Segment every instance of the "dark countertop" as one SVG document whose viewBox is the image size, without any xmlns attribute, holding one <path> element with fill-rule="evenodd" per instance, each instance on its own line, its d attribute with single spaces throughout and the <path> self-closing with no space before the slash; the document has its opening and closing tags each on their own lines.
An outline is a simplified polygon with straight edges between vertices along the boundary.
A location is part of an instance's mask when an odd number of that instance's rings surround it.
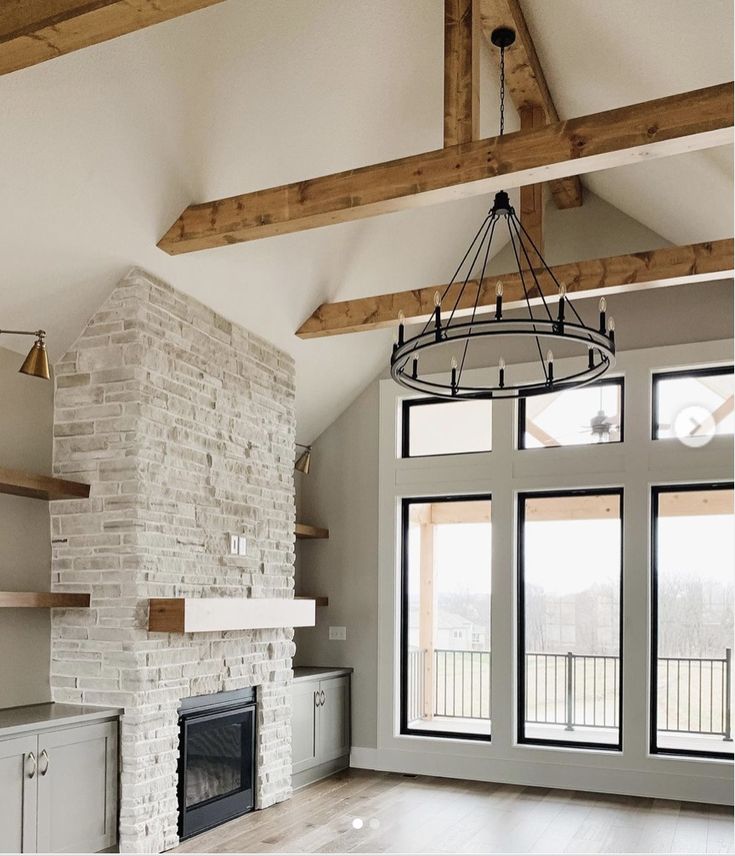
<svg viewBox="0 0 735 856">
<path fill-rule="evenodd" d="M 75 725 L 89 722 L 113 719 L 120 716 L 124 710 L 120 708 L 72 705 L 50 702 L 39 704 L 0 709 L 0 739 L 28 732 L 38 731 L 63 725 Z"/>
<path fill-rule="evenodd" d="M 346 675 L 350 675 L 354 670 L 350 667 L 297 667 L 293 669 L 294 675 L 294 682 L 310 680 L 330 678 Z"/>
</svg>

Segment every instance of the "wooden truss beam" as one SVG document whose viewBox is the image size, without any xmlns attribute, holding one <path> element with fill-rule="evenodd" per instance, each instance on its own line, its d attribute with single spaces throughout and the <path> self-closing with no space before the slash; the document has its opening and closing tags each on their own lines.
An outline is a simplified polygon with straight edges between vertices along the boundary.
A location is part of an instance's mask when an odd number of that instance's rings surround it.
<svg viewBox="0 0 735 856">
<path fill-rule="evenodd" d="M 540 111 L 541 115 L 538 121 L 542 124 L 555 124 L 560 120 L 548 87 L 545 76 L 518 0 L 480 0 L 480 23 L 483 34 L 489 40 L 493 30 L 499 27 L 507 27 L 515 31 L 516 39 L 513 45 L 507 49 L 505 63 L 507 92 L 521 115 L 522 123 L 524 111 Z M 579 207 L 583 200 L 583 192 L 579 175 L 574 175 L 551 180 L 549 184 L 552 196 L 558 208 Z M 498 50 L 492 47 L 492 57 L 497 60 L 499 56 Z"/>
<path fill-rule="evenodd" d="M 733 87 L 731 82 L 553 124 L 533 131 L 476 141 L 362 168 L 188 207 L 157 244 L 169 254 L 185 253 L 314 228 L 445 201 L 638 162 L 646 158 L 661 157 L 728 144 L 733 140 Z"/>
<path fill-rule="evenodd" d="M 444 146 L 453 146 L 479 138 L 479 34 L 478 16 L 475 10 L 477 0 L 445 0 L 444 49 Z"/>
<path fill-rule="evenodd" d="M 0 75 L 15 71 L 215 4 L 224 0 L 106 0 L 16 0 L 0 3 Z"/>
<path fill-rule="evenodd" d="M 566 284 L 568 292 L 583 296 L 612 294 L 617 292 L 720 279 L 733 275 L 733 238 L 717 241 L 670 247 L 643 252 L 552 266 L 551 270 L 559 282 Z M 403 312 L 408 323 L 426 320 L 434 310 L 434 294 L 445 289 L 444 284 L 424 288 L 321 305 L 296 332 L 300 338 L 313 338 L 396 326 L 399 311 Z M 481 309 L 495 306 L 495 282 L 502 280 L 504 287 L 504 306 L 511 308 L 522 303 L 523 291 L 520 273 L 487 276 L 483 282 L 478 305 Z M 469 314 L 476 296 L 476 287 L 468 287 L 458 308 L 458 315 Z M 554 294 L 557 288 L 546 272 L 535 271 L 545 294 Z M 447 295 L 446 305 L 453 305 L 461 284 L 455 284 Z"/>
</svg>

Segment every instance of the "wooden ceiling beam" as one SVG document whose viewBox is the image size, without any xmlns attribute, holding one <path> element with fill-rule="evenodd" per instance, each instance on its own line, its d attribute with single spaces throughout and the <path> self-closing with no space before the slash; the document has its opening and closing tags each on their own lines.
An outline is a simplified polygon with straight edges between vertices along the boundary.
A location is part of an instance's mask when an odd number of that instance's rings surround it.
<svg viewBox="0 0 735 856">
<path fill-rule="evenodd" d="M 732 239 L 655 249 L 651 251 L 557 265 L 550 268 L 558 281 L 566 284 L 568 292 L 580 296 L 600 296 L 627 291 L 720 279 L 734 275 Z M 408 323 L 427 320 L 434 310 L 434 293 L 446 289 L 444 284 L 424 288 L 321 305 L 297 331 L 298 337 L 306 339 L 396 326 L 399 311 L 403 312 Z M 481 309 L 495 306 L 495 286 L 498 279 L 504 283 L 504 307 L 509 308 L 523 304 L 523 291 L 520 273 L 488 275 L 483 282 L 478 304 Z M 457 311 L 458 317 L 471 312 L 476 294 L 475 283 L 466 289 Z M 546 294 L 555 294 L 556 288 L 548 273 L 536 270 L 536 274 Z M 456 283 L 448 292 L 445 305 L 453 305 L 462 283 Z M 531 302 L 540 303 L 538 296 Z"/>
<path fill-rule="evenodd" d="M 0 4 L 0 75 L 9 73 L 197 10 L 223 2 L 223 0 L 110 0 L 10 0 Z"/>
<path fill-rule="evenodd" d="M 733 86 L 731 82 L 553 124 L 536 130 L 481 140 L 375 165 L 187 207 L 157 245 L 170 254 L 186 253 L 348 221 L 544 181 L 555 178 L 621 166 L 650 158 L 667 156 L 728 144 L 733 140 Z"/>
<path fill-rule="evenodd" d="M 483 34 L 489 41 L 492 31 L 499 27 L 508 27 L 516 32 L 515 43 L 507 49 L 505 63 L 507 91 L 523 119 L 523 111 L 542 110 L 542 124 L 555 124 L 560 120 L 548 87 L 545 76 L 518 0 L 479 0 L 480 24 Z M 579 207 L 583 200 L 583 188 L 578 174 L 549 181 L 551 193 L 558 208 Z M 494 46 L 491 50 L 494 60 L 499 61 L 499 52 Z"/>
<path fill-rule="evenodd" d="M 445 0 L 444 37 L 444 146 L 452 146 L 478 139 L 479 134 L 479 15 L 476 10 L 477 0 Z"/>
</svg>

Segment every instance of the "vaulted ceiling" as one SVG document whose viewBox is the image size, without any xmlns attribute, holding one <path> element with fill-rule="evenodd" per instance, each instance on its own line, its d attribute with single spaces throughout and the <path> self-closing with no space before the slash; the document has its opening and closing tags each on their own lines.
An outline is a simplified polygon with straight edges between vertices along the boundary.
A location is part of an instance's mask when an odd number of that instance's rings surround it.
<svg viewBox="0 0 735 856">
<path fill-rule="evenodd" d="M 442 144 L 443 54 L 443 0 L 228 0 L 216 6 L 0 77 L 3 282 L 0 291 L 0 327 L 46 327 L 53 359 L 61 355 L 128 267 L 141 266 L 291 353 L 297 361 L 298 439 L 312 441 L 383 367 L 392 334 L 384 330 L 312 341 L 297 340 L 293 332 L 319 303 L 425 286 L 447 280 L 470 231 L 488 206 L 481 197 L 171 258 L 155 244 L 186 205 L 439 148 Z M 572 117 L 720 83 L 732 79 L 732 7 L 729 0 L 708 0 L 706 12 L 688 0 L 618 0 L 610 4 L 585 0 L 521 0 L 560 118 Z M 732 150 L 729 146 L 596 173 L 582 178 L 585 187 L 667 241 L 678 244 L 732 237 Z M 493 135 L 497 124 L 497 76 L 487 48 L 481 56 L 481 135 Z M 519 127 L 514 113 L 507 124 Z"/>
</svg>

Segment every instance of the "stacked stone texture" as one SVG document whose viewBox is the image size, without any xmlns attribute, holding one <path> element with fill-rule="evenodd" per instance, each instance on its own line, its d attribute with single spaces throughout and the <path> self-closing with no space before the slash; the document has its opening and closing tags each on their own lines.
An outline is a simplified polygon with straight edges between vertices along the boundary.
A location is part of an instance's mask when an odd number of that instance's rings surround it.
<svg viewBox="0 0 735 856">
<path fill-rule="evenodd" d="M 290 703 L 293 630 L 287 629 L 194 634 L 147 633 L 149 597 L 293 597 L 294 527 L 294 365 L 290 357 L 190 298 L 134 269 L 115 289 L 56 368 L 54 466 L 56 475 L 90 483 L 90 499 L 51 503 L 53 590 L 91 592 L 90 610 L 54 610 L 52 622 L 51 684 L 55 701 L 124 707 L 121 729 L 121 786 L 120 839 L 122 852 L 159 852 L 177 844 L 178 704 L 184 697 L 254 686 L 259 688 L 256 801 L 263 808 L 290 795 Z M 230 557 L 228 533 L 247 535 L 247 557 Z"/>
</svg>

